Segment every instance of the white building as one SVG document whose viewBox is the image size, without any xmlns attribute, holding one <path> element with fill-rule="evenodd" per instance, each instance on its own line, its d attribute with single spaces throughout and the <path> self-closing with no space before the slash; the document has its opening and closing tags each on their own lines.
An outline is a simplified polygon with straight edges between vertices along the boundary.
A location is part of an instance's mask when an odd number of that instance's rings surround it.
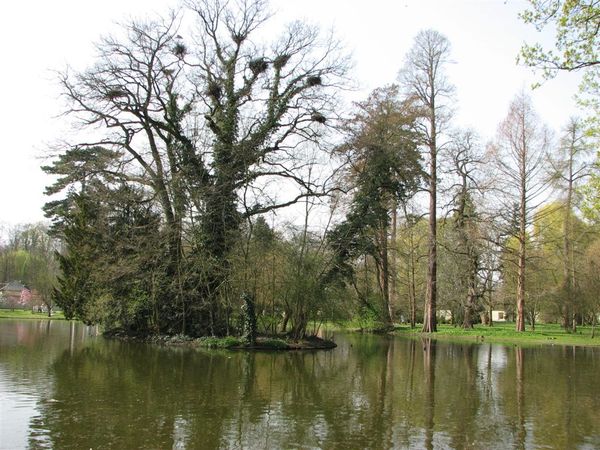
<svg viewBox="0 0 600 450">
<path fill-rule="evenodd" d="M 452 312 L 451 310 L 447 310 L 441 309 L 443 310 L 437 310 L 437 319 L 442 322 L 449 323 L 452 319 Z"/>
<path fill-rule="evenodd" d="M 506 312 L 503 310 L 493 310 L 492 313 L 492 321 L 495 322 L 506 322 Z"/>
</svg>

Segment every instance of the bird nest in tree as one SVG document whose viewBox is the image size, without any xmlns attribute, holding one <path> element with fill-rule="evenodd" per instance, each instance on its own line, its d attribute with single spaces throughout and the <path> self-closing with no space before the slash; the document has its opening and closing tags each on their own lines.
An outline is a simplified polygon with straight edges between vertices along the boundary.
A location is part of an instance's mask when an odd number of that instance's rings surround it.
<svg viewBox="0 0 600 450">
<path fill-rule="evenodd" d="M 205 93 L 209 96 L 217 100 L 221 98 L 222 92 L 220 85 L 216 82 L 214 81 L 210 81 L 207 86 Z"/>
<path fill-rule="evenodd" d="M 252 59 L 248 64 L 248 66 L 252 72 L 256 75 L 261 73 L 267 70 L 268 66 L 268 65 L 267 61 L 263 58 Z"/>
<path fill-rule="evenodd" d="M 232 40 L 238 45 L 240 45 L 246 38 L 247 37 L 246 34 L 237 33 L 233 33 L 231 37 Z"/>
<path fill-rule="evenodd" d="M 285 55 L 285 54 L 276 57 L 273 62 L 273 66 L 277 69 L 280 69 L 286 65 L 290 58 L 290 55 Z"/>
<path fill-rule="evenodd" d="M 179 58 L 183 58 L 187 52 L 187 49 L 185 45 L 181 43 L 177 43 L 174 47 L 173 50 L 173 54 Z"/>
<path fill-rule="evenodd" d="M 321 85 L 322 84 L 322 80 L 320 76 L 309 76 L 306 81 L 306 83 L 309 87 Z"/>
<path fill-rule="evenodd" d="M 113 100 L 127 95 L 126 92 L 121 89 L 117 88 L 113 88 L 106 92 L 105 97 L 110 100 Z"/>
<path fill-rule="evenodd" d="M 317 111 L 316 111 L 311 114 L 311 120 L 319 123 L 324 124 L 326 121 L 327 120 L 325 116 L 319 112 Z"/>
</svg>

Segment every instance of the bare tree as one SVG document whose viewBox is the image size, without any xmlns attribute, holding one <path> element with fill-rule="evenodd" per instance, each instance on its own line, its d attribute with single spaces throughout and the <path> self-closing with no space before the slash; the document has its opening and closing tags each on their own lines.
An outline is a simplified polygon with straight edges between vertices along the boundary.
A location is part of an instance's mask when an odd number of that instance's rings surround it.
<svg viewBox="0 0 600 450">
<path fill-rule="evenodd" d="M 557 152 L 549 159 L 551 168 L 550 176 L 553 183 L 564 195 L 563 255 L 563 283 L 562 290 L 565 297 L 563 307 L 563 325 L 567 330 L 570 326 L 572 331 L 576 332 L 576 318 L 577 314 L 574 290 L 576 283 L 576 274 L 574 260 L 574 243 L 572 214 L 575 203 L 576 188 L 582 180 L 589 176 L 592 166 L 589 157 L 593 149 L 586 137 L 583 121 L 577 118 L 571 118 L 566 126 Z"/>
<path fill-rule="evenodd" d="M 450 144 L 451 169 L 457 182 L 453 186 L 452 212 L 453 216 L 453 227 L 455 242 L 450 244 L 450 249 L 456 258 L 459 274 L 458 278 L 464 296 L 461 302 L 463 311 L 463 328 L 472 328 L 472 316 L 475 311 L 477 300 L 481 297 L 484 286 L 480 279 L 482 244 L 481 219 L 475 203 L 475 198 L 481 187 L 476 175 L 483 161 L 477 137 L 472 130 L 454 132 Z"/>
<path fill-rule="evenodd" d="M 413 46 L 406 57 L 403 69 L 399 73 L 399 81 L 409 95 L 413 97 L 422 109 L 423 122 L 422 129 L 423 143 L 427 150 L 429 168 L 428 175 L 429 209 L 429 259 L 423 328 L 424 332 L 437 332 L 436 313 L 437 291 L 437 174 L 438 165 L 437 157 L 440 146 L 439 139 L 440 133 L 449 120 L 450 116 L 450 110 L 446 102 L 454 90 L 444 74 L 444 66 L 449 62 L 450 44 L 446 37 L 434 30 L 425 30 L 418 33 L 414 40 Z"/>
<path fill-rule="evenodd" d="M 348 60 L 332 36 L 322 36 L 316 28 L 301 22 L 290 23 L 278 40 L 267 42 L 260 40 L 257 31 L 270 16 L 265 0 L 250 1 L 190 0 L 182 14 L 192 14 L 196 19 L 196 27 L 190 30 L 178 24 L 189 22 L 176 15 L 150 22 L 134 21 L 124 27 L 124 36 L 103 38 L 98 45 L 97 63 L 87 71 L 62 74 L 60 78 L 69 107 L 65 113 L 77 118 L 89 139 L 67 147 L 89 149 L 101 146 L 121 154 L 121 175 L 131 183 L 141 185 L 160 208 L 168 241 L 168 279 L 183 273 L 194 274 L 198 279 L 186 281 L 186 302 L 198 333 L 220 333 L 218 316 L 222 316 L 216 297 L 228 277 L 227 256 L 235 244 L 244 218 L 293 204 L 304 197 L 324 194 L 322 186 L 304 177 L 306 164 L 296 157 L 298 146 L 307 143 L 318 145 L 336 118 L 336 90 L 346 82 Z M 293 188 L 280 190 L 280 196 L 262 195 L 275 179 Z M 252 191 L 252 202 L 240 198 Z M 181 283 L 176 295 L 183 292 Z"/>
<path fill-rule="evenodd" d="M 494 307 L 496 303 L 495 292 L 499 281 L 497 275 L 501 271 L 500 261 L 500 248 L 497 243 L 499 240 L 496 235 L 500 231 L 490 219 L 483 222 L 482 230 L 483 232 L 482 264 L 480 268 L 480 274 L 483 286 L 482 293 L 482 302 L 485 310 L 484 315 L 484 323 L 491 327 L 493 324 L 492 316 Z"/>
<path fill-rule="evenodd" d="M 516 331 L 525 331 L 525 309 L 527 244 L 528 236 L 527 229 L 532 219 L 532 213 L 541 203 L 541 198 L 547 187 L 542 178 L 549 142 L 549 133 L 540 121 L 533 108 L 531 98 L 521 91 L 510 104 L 508 115 L 499 126 L 496 139 L 490 148 L 500 175 L 498 188 L 502 195 L 502 214 L 512 229 L 507 230 L 507 236 L 516 239 L 517 246 L 515 262 L 517 266 L 516 309 Z M 505 250 L 512 251 L 507 245 Z"/>
<path fill-rule="evenodd" d="M 416 208 L 412 205 L 410 201 L 404 201 L 400 203 L 403 215 L 403 221 L 401 222 L 399 230 L 395 238 L 399 258 L 397 259 L 398 279 L 406 297 L 408 318 L 411 328 L 415 328 L 417 319 L 417 294 L 423 291 L 424 280 L 419 275 L 425 271 L 423 261 L 428 257 L 426 241 L 427 237 L 427 224 L 425 224 L 420 215 L 416 214 Z"/>
</svg>

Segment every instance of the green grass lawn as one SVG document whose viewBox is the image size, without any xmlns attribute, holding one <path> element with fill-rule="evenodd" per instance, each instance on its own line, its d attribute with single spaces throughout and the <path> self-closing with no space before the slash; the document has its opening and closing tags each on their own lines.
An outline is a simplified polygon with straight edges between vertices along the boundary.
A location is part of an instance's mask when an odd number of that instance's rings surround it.
<svg viewBox="0 0 600 450">
<path fill-rule="evenodd" d="M 479 343 L 487 342 L 528 345 L 538 345 L 542 344 L 559 345 L 600 346 L 600 327 L 596 327 L 595 339 L 591 337 L 592 331 L 592 326 L 579 326 L 576 333 L 567 333 L 559 324 L 537 324 L 534 332 L 530 326 L 526 325 L 526 331 L 521 333 L 515 332 L 515 323 L 495 323 L 492 327 L 476 324 L 473 329 L 467 330 L 460 327 L 446 324 L 438 324 L 438 332 L 430 335 L 421 333 L 421 325 L 417 324 L 416 328 L 412 329 L 407 325 L 396 325 L 393 335 L 409 337 L 422 337 L 429 336 L 446 340 L 465 340 Z M 365 325 L 355 321 L 340 322 L 331 322 L 326 325 L 327 330 L 336 330 L 360 331 Z M 383 324 L 372 323 L 365 331 L 376 330 Z"/>
<path fill-rule="evenodd" d="M 52 314 L 52 317 L 48 317 L 47 313 L 34 313 L 30 310 L 21 310 L 17 309 L 13 310 L 9 309 L 0 309 L 0 319 L 42 319 L 61 320 L 65 320 L 64 316 L 62 312 L 56 312 Z"/>
<path fill-rule="evenodd" d="M 466 339 L 481 342 L 516 343 L 523 344 L 542 344 L 565 345 L 596 346 L 600 346 L 600 329 L 596 329 L 596 337 L 592 339 L 592 328 L 588 326 L 578 327 L 577 333 L 568 333 L 558 324 L 537 324 L 534 332 L 528 325 L 525 332 L 515 332 L 515 323 L 496 323 L 491 327 L 479 324 L 475 325 L 473 329 L 469 330 L 444 324 L 438 325 L 438 332 L 430 334 L 438 338 L 445 339 Z M 419 328 L 412 330 L 406 326 L 396 328 L 395 335 L 406 335 L 423 336 Z"/>
</svg>

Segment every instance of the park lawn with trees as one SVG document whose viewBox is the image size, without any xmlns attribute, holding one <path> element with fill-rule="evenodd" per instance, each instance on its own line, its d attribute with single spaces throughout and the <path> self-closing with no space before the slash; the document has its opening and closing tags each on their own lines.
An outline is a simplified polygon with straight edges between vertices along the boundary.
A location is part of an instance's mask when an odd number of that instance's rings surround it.
<svg viewBox="0 0 600 450">
<path fill-rule="evenodd" d="M 65 105 L 64 113 L 78 131 L 73 142 L 63 142 L 43 170 L 54 176 L 45 210 L 52 226 L 34 225 L 12 230 L 0 249 L 1 281 L 22 280 L 43 293 L 44 303 L 59 305 L 66 318 L 101 325 L 110 335 L 148 338 L 179 336 L 225 347 L 240 340 L 250 347 L 271 338 L 273 343 L 306 341 L 332 322 L 357 324 L 358 328 L 393 332 L 397 323 L 409 323 L 394 333 L 468 337 L 473 339 L 593 345 L 592 330 L 600 316 L 600 167 L 598 161 L 598 35 L 584 19 L 600 15 L 595 2 L 531 2 L 520 18 L 536 27 L 557 26 L 556 51 L 525 44 L 520 57 L 526 64 L 543 69 L 547 83 L 562 70 L 585 70 L 580 103 L 589 116 L 565 119 L 565 127 L 554 134 L 543 124 L 527 91 L 516 92 L 495 137 L 489 139 L 453 125 L 452 106 L 460 101 L 444 71 L 452 59 L 451 42 L 436 30 L 421 30 L 399 64 L 398 78 L 351 105 L 343 103 L 343 92 L 352 86 L 352 63 L 337 38 L 301 21 L 288 25 L 277 38 L 267 38 L 261 31 L 270 17 L 267 1 L 233 2 L 191 0 L 177 13 L 125 23 L 118 33 L 99 39 L 95 64 L 81 71 L 70 69 L 59 74 Z M 504 311 L 513 325 L 488 326 L 494 309 Z M 278 213 L 293 210 L 295 219 L 285 221 Z M 441 313 L 453 326 L 438 325 Z"/>
<path fill-rule="evenodd" d="M 27 310 L 17 309 L 13 310 L 9 309 L 0 309 L 0 319 L 34 319 L 41 320 L 39 319 L 48 320 L 65 320 L 63 313 L 59 311 L 54 313 L 49 317 L 47 313 L 33 312 L 27 308 Z"/>
<path fill-rule="evenodd" d="M 338 331 L 383 334 L 382 333 L 412 339 L 431 338 L 461 342 L 466 341 L 477 344 L 490 343 L 503 344 L 536 345 L 596 346 L 600 346 L 600 341 L 597 326 L 579 326 L 577 333 L 567 333 L 561 325 L 557 323 L 537 324 L 535 330 L 530 329 L 524 332 L 516 332 L 514 322 L 497 322 L 490 326 L 482 324 L 476 324 L 467 329 L 453 324 L 438 323 L 438 331 L 434 333 L 423 333 L 419 328 L 411 328 L 409 324 L 395 324 L 392 330 L 387 329 L 383 330 L 380 323 L 369 322 L 356 320 L 342 322 L 328 323 L 325 328 L 329 331 Z"/>
<path fill-rule="evenodd" d="M 559 324 L 537 324 L 535 330 L 528 330 L 524 332 L 516 332 L 514 323 L 496 323 L 491 327 L 479 324 L 470 329 L 466 329 L 448 324 L 440 324 L 435 337 L 439 339 L 465 339 L 480 343 L 500 343 L 524 345 L 551 345 L 584 346 L 600 346 L 600 341 L 597 330 L 591 326 L 579 326 L 577 333 L 566 333 L 563 327 Z M 409 327 L 400 327 L 394 334 L 401 336 L 411 335 L 416 337 L 424 335 L 420 333 L 415 334 Z"/>
</svg>

